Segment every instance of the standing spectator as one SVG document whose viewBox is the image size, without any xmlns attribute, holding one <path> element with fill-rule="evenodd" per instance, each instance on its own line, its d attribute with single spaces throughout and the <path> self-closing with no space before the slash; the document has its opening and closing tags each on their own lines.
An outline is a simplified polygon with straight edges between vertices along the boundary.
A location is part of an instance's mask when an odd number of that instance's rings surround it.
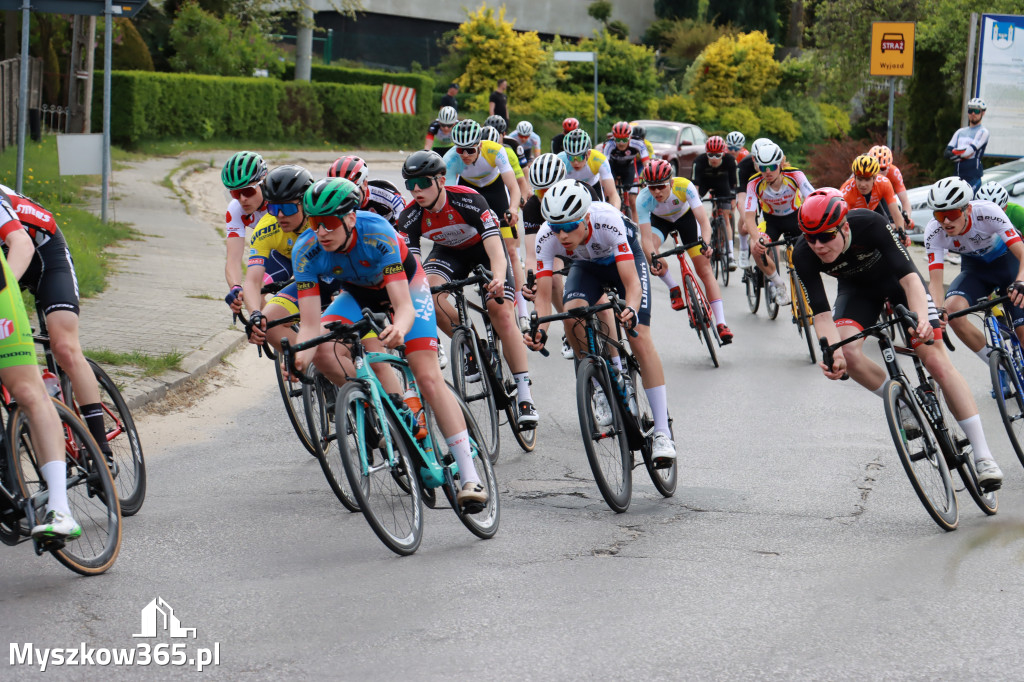
<svg viewBox="0 0 1024 682">
<path fill-rule="evenodd" d="M 981 184 L 981 177 L 983 172 L 982 161 L 989 136 L 989 131 L 980 124 L 987 108 L 985 101 L 977 97 L 970 100 L 967 108 L 969 126 L 957 130 L 954 134 L 944 153 L 945 157 L 954 161 L 956 168 L 956 175 L 971 184 L 973 190 L 977 191 Z"/>
<path fill-rule="evenodd" d="M 509 118 L 506 92 L 508 85 L 508 80 L 503 78 L 498 81 L 495 91 L 491 93 L 489 101 L 489 115 L 498 115 L 505 119 L 507 125 Z"/>
<path fill-rule="evenodd" d="M 449 106 L 453 108 L 457 111 L 458 109 L 458 103 L 456 97 L 459 90 L 459 85 L 454 82 L 450 84 L 446 94 L 441 98 L 441 107 Z"/>
</svg>

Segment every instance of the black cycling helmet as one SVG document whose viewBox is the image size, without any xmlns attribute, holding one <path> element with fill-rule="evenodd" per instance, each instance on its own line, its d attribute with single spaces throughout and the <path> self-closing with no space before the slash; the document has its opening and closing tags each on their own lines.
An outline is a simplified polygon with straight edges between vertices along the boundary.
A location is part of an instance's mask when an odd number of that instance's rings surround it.
<svg viewBox="0 0 1024 682">
<path fill-rule="evenodd" d="M 631 135 L 633 139 L 642 140 L 646 139 L 646 132 L 644 128 L 640 126 L 634 126 Z"/>
<path fill-rule="evenodd" d="M 407 179 L 417 177 L 430 177 L 445 173 L 446 166 L 442 158 L 438 153 L 427 150 L 423 150 L 412 153 L 403 163 L 402 172 L 403 179 Z"/>
<path fill-rule="evenodd" d="M 263 196 L 267 202 L 276 203 L 301 200 L 305 192 L 313 183 L 313 178 L 309 171 L 297 165 L 285 165 L 272 169 L 264 179 L 262 185 Z"/>
</svg>

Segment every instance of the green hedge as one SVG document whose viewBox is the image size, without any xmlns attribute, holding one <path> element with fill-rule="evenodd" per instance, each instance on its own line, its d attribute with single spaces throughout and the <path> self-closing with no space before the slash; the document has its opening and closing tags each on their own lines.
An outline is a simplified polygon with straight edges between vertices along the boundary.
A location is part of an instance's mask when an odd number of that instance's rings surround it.
<svg viewBox="0 0 1024 682">
<path fill-rule="evenodd" d="M 218 139 L 236 137 L 248 140 L 289 141 L 304 143 L 330 142 L 358 147 L 375 144 L 404 145 L 418 144 L 434 112 L 414 116 L 379 113 L 382 87 L 378 85 L 335 83 L 310 83 L 259 78 L 231 78 L 200 75 L 124 71 L 112 73 L 111 127 L 113 142 L 131 147 L 144 140 L 180 138 Z M 102 88 L 96 88 L 93 104 L 94 130 L 99 128 L 102 109 Z"/>
<path fill-rule="evenodd" d="M 316 83 L 333 83 L 371 85 L 381 85 L 388 83 L 413 88 L 417 90 L 416 107 L 417 113 L 426 113 L 431 109 L 436 116 L 433 91 L 436 85 L 434 80 L 427 75 L 416 73 L 396 73 L 374 70 L 335 66 L 311 65 L 311 80 Z M 288 63 L 281 80 L 290 81 L 294 80 L 294 63 Z"/>
</svg>

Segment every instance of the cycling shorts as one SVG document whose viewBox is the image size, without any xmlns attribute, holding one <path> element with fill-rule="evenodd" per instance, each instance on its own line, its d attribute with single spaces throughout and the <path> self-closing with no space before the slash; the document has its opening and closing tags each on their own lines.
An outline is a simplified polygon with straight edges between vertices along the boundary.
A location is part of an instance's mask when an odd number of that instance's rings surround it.
<svg viewBox="0 0 1024 682">
<path fill-rule="evenodd" d="M 763 221 L 765 225 L 764 231 L 771 241 L 777 241 L 782 235 L 799 236 L 802 234 L 797 219 L 797 212 L 793 212 L 783 216 L 768 214 L 763 215 Z"/>
<path fill-rule="evenodd" d="M 980 259 L 967 256 L 962 257 L 961 272 L 949 286 L 946 296 L 947 301 L 951 296 L 963 296 L 971 306 L 980 300 L 988 297 L 991 293 L 1003 290 L 1015 281 L 1019 267 L 1019 262 L 1010 252 L 1006 252 L 992 261 L 986 263 Z M 1006 302 L 1004 307 L 1014 328 L 1024 326 L 1024 310 Z"/>
<path fill-rule="evenodd" d="M 898 304 L 908 305 L 904 289 L 897 280 L 892 279 L 882 283 L 876 283 L 869 285 L 854 283 L 848 280 L 839 280 L 833 315 L 837 327 L 852 326 L 859 331 L 877 323 L 887 301 L 894 306 Z M 937 309 L 929 294 L 927 296 L 929 321 L 934 329 L 936 341 L 941 341 L 942 334 Z M 921 343 L 915 339 L 911 344 L 915 348 Z M 924 279 L 920 280 L 924 287 Z"/>
<path fill-rule="evenodd" d="M 489 207 L 498 218 L 503 238 L 516 238 L 518 234 L 516 228 L 510 226 L 505 215 L 510 209 L 510 200 L 506 186 L 501 176 L 487 186 L 478 187 L 467 182 L 460 176 L 459 183 L 474 190 L 484 197 Z"/>
<path fill-rule="evenodd" d="M 28 267 L 20 281 L 21 285 L 34 296 L 46 316 L 57 310 L 67 310 L 77 315 L 80 311 L 79 304 L 79 290 L 72 257 L 62 234 L 58 229 L 48 241 L 37 247 Z"/>
<path fill-rule="evenodd" d="M 490 266 L 490 259 L 481 243 L 467 249 L 457 249 L 435 244 L 431 250 L 429 255 L 423 262 L 423 269 L 427 275 L 436 275 L 448 282 L 469 277 L 473 268 L 479 265 Z M 507 250 L 502 242 L 502 247 L 505 251 L 506 263 L 506 270 L 504 274 L 504 298 L 510 301 L 515 301 L 515 282 Z"/>
<path fill-rule="evenodd" d="M 639 192 L 639 188 L 636 184 L 637 178 L 636 164 L 630 163 L 628 164 L 622 164 L 612 165 L 611 170 L 613 179 L 617 187 L 629 188 L 629 193 L 635 194 Z"/>
<path fill-rule="evenodd" d="M 673 222 L 651 213 L 651 219 L 652 231 L 655 227 L 664 234 L 663 242 L 672 232 L 678 232 L 680 244 L 692 243 L 701 237 L 699 226 L 692 211 L 688 211 Z M 698 245 L 689 249 L 687 253 L 693 258 L 701 255 L 701 250 Z"/>
<path fill-rule="evenodd" d="M 417 264 L 416 273 L 408 283 L 415 314 L 412 328 L 403 336 L 407 353 L 425 350 L 437 351 L 437 334 L 435 312 L 433 300 L 423 269 Z M 368 307 L 373 311 L 390 312 L 392 307 L 386 288 L 372 289 L 346 283 L 342 283 L 340 292 L 323 313 L 321 320 L 327 322 L 339 320 L 348 324 L 362 319 L 362 307 Z"/>
<path fill-rule="evenodd" d="M 563 303 L 583 298 L 589 306 L 596 304 L 603 294 L 605 285 L 614 286 L 616 292 L 620 298 L 625 298 L 625 290 L 615 263 L 605 265 L 589 261 L 578 260 L 573 262 L 564 284 Z M 648 263 L 637 248 L 634 252 L 634 263 L 640 280 L 642 297 L 637 316 L 639 324 L 649 326 L 651 318 L 650 285 Z"/>
<path fill-rule="evenodd" d="M 5 258 L 0 257 L 0 276 L 2 280 L 0 284 L 0 369 L 17 366 L 33 366 L 37 365 L 35 346 L 31 329 L 20 290 Z"/>
</svg>

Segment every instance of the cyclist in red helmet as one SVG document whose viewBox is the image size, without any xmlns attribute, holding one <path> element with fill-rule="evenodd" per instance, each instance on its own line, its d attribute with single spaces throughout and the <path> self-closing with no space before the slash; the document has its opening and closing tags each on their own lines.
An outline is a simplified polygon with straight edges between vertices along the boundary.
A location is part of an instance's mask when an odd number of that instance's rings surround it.
<svg viewBox="0 0 1024 682">
<path fill-rule="evenodd" d="M 635 200 L 639 189 L 638 176 L 651 160 L 644 141 L 632 138 L 632 126 L 624 121 L 618 121 L 611 129 L 612 138 L 605 142 L 602 152 L 608 159 L 616 187 L 619 191 L 622 210 L 631 220 L 636 221 Z"/>
<path fill-rule="evenodd" d="M 989 451 L 976 405 L 968 385 L 953 365 L 942 343 L 925 344 L 942 336 L 938 312 L 914 263 L 883 217 L 867 209 L 849 209 L 841 193 L 834 188 L 823 188 L 810 193 L 798 210 L 798 225 L 805 238 L 795 246 L 793 256 L 794 265 L 804 285 L 813 314 L 815 333 L 832 344 L 852 336 L 876 322 L 886 302 L 905 305 L 918 316 L 917 328 L 911 330 L 913 348 L 942 388 L 948 406 L 972 444 L 979 484 L 984 491 L 999 489 L 1003 476 Z M 826 377 L 839 380 L 846 373 L 865 388 L 883 398 L 888 374 L 863 352 L 863 339 L 836 350 L 832 367 L 819 363 Z M 821 274 L 830 274 L 839 281 L 833 314 L 822 281 Z"/>
<path fill-rule="evenodd" d="M 734 157 L 727 153 L 726 141 L 719 136 L 711 136 L 705 143 L 706 152 L 694 161 L 692 180 L 698 185 L 698 192 L 701 197 L 710 195 L 716 213 L 720 211 L 725 220 L 728 261 L 730 270 L 736 270 L 733 241 L 732 215 L 736 194 L 739 187 L 737 163 Z"/>
<path fill-rule="evenodd" d="M 569 117 L 564 119 L 562 125 L 564 132 L 553 137 L 551 141 L 551 152 L 555 154 L 561 153 L 564 149 L 563 140 L 565 136 L 573 130 L 578 129 L 580 125 L 578 119 Z"/>
<path fill-rule="evenodd" d="M 360 189 L 362 197 L 359 209 L 375 213 L 383 217 L 394 226 L 399 215 L 405 207 L 405 202 L 399 189 L 389 181 L 380 179 L 369 179 L 369 168 L 363 159 L 357 156 L 343 156 L 336 160 L 328 170 L 327 176 L 348 179 Z"/>
</svg>

